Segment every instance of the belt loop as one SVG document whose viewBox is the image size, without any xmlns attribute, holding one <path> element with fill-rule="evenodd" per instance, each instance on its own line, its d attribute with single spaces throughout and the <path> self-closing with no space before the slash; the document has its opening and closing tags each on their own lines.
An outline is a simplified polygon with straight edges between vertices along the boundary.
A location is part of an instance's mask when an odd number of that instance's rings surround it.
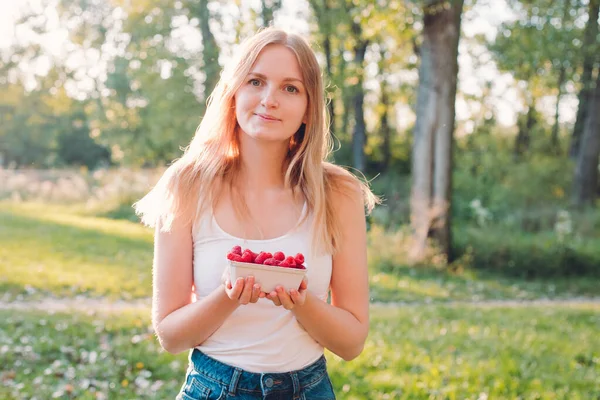
<svg viewBox="0 0 600 400">
<path fill-rule="evenodd" d="M 240 377 L 242 373 L 241 369 L 236 367 L 234 370 L 230 383 L 229 388 L 229 395 L 234 396 L 236 395 L 236 391 L 239 380 Z"/>
<path fill-rule="evenodd" d="M 295 372 L 290 372 L 291 377 L 293 385 L 293 399 L 299 399 L 300 393 L 300 385 L 297 373 Z"/>
</svg>

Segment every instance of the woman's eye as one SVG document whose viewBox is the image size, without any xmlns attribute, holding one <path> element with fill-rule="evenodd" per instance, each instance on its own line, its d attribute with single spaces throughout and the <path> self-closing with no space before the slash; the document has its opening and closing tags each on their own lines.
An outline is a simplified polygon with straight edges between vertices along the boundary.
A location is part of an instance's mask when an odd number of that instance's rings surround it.
<svg viewBox="0 0 600 400">
<path fill-rule="evenodd" d="M 252 86 L 260 86 L 260 81 L 257 79 L 250 79 L 249 82 Z"/>
<path fill-rule="evenodd" d="M 298 89 L 296 87 L 292 86 L 286 86 L 285 90 L 290 93 L 297 93 L 298 91 Z"/>
</svg>

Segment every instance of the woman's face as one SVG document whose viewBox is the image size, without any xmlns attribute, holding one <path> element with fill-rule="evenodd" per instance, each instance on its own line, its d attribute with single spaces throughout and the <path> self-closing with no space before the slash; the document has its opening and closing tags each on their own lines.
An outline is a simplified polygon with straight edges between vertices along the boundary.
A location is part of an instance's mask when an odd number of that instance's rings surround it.
<svg viewBox="0 0 600 400">
<path fill-rule="evenodd" d="M 245 80 L 235 94 L 235 107 L 237 121 L 243 133 L 255 139 L 271 141 L 288 141 L 305 121 L 308 101 L 306 89 L 303 82 L 299 64 L 294 53 L 284 45 L 273 44 L 265 47 L 261 52 Z"/>
</svg>

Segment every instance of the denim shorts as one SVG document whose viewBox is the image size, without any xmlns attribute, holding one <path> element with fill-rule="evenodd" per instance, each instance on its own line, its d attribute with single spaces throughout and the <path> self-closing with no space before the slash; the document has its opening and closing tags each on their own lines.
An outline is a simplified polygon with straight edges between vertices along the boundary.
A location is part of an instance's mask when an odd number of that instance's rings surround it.
<svg viewBox="0 0 600 400">
<path fill-rule="evenodd" d="M 254 399 L 277 400 L 331 400 L 336 398 L 326 367 L 326 360 L 323 356 L 310 365 L 300 370 L 282 373 L 253 373 L 220 362 L 206 355 L 195 348 L 190 355 L 190 365 L 187 372 L 185 382 L 180 392 L 177 396 L 176 400 L 222 400 L 226 399 L 247 400 Z"/>
</svg>

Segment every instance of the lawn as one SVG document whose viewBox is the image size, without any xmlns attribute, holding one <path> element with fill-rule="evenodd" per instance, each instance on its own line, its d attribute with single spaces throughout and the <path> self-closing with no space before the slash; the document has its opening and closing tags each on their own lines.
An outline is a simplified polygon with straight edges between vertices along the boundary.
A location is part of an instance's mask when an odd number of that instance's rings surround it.
<svg viewBox="0 0 600 400">
<path fill-rule="evenodd" d="M 600 304 L 583 296 L 599 296 L 598 282 L 592 280 L 534 281 L 530 282 L 490 275 L 471 270 L 455 273 L 429 268 L 396 267 L 395 273 L 381 271 L 371 258 L 372 325 L 364 353 L 350 364 L 327 352 L 332 379 L 339 399 L 473 399 L 600 399 Z M 150 326 L 149 309 L 101 309 L 82 312 L 62 313 L 0 309 L 0 398 L 9 400 L 34 399 L 174 399 L 185 373 L 187 354 L 171 355 L 161 350 Z M 82 297 L 115 300 L 149 299 L 151 288 L 152 232 L 136 223 L 89 216 L 81 209 L 30 204 L 0 203 L 0 305 L 16 300 L 32 301 L 38 305 L 49 298 L 78 299 Z M 581 300 L 576 303 L 493 305 L 480 300 L 569 298 L 573 295 Z"/>
<path fill-rule="evenodd" d="M 574 307 L 542 307 L 494 308 L 480 306 L 421 305 L 402 308 L 374 307 L 371 332 L 365 350 L 359 358 L 348 363 L 328 353 L 329 366 L 338 399 L 382 399 L 597 399 L 600 393 L 600 305 L 582 305 Z M 2 365 L 0 398 L 9 400 L 62 398 L 77 399 L 173 399 L 181 384 L 186 366 L 186 354 L 172 355 L 161 351 L 149 325 L 149 312 L 126 311 L 115 314 L 102 313 L 46 314 L 38 312 L 15 313 L 0 310 L 0 361 Z"/>
</svg>

